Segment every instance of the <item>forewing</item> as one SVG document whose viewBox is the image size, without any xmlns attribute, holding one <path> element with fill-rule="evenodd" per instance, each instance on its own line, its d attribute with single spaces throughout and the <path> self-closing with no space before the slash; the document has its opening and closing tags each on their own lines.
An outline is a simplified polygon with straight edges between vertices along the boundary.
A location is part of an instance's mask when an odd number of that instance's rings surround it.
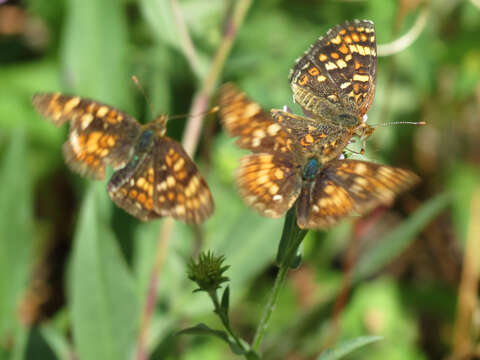
<svg viewBox="0 0 480 360">
<path fill-rule="evenodd" d="M 410 188 L 421 180 L 413 172 L 403 169 L 356 160 L 336 160 L 328 164 L 311 184 L 309 188 L 302 189 L 297 210 L 298 225 L 302 228 L 326 228 L 335 224 L 340 220 L 349 215 L 363 215 L 380 205 L 390 205 L 398 194 Z"/>
<path fill-rule="evenodd" d="M 273 120 L 269 113 L 263 111 L 258 104 L 250 100 L 232 84 L 226 84 L 219 90 L 219 98 L 220 112 L 224 128 L 234 137 L 239 136 L 237 143 L 239 147 L 257 152 L 280 153 L 290 153 L 293 151 L 298 151 L 294 139 L 282 126 Z"/>
<path fill-rule="evenodd" d="M 214 207 L 212 196 L 207 184 L 194 163 L 179 143 L 167 137 L 161 137 L 155 149 L 155 171 L 154 208 L 156 212 L 163 216 L 169 216 L 186 222 L 192 224 L 197 224 L 203 222 L 212 214 Z"/>
<path fill-rule="evenodd" d="M 367 112 L 374 98 L 377 68 L 376 43 L 375 29 L 373 22 L 366 20 L 356 21 L 348 21 L 329 30 L 326 35 L 320 38 L 309 48 L 305 54 L 296 61 L 289 78 L 295 101 L 307 112 L 333 119 L 337 114 L 346 113 L 357 115 L 359 119 Z"/>
<path fill-rule="evenodd" d="M 268 217 L 277 218 L 283 215 L 284 212 L 290 208 L 299 195 L 301 186 L 301 178 L 299 174 L 299 170 L 293 162 L 288 158 L 281 155 L 263 154 L 252 154 L 243 157 L 237 170 L 237 180 L 240 193 L 246 203 L 261 214 Z"/>
<path fill-rule="evenodd" d="M 49 119 L 57 126 L 59 126 L 70 120 L 69 139 L 64 143 L 63 150 L 64 158 L 71 168 L 82 175 L 97 179 L 105 179 L 105 165 L 110 165 L 115 169 L 123 167 L 129 160 L 134 142 L 139 132 L 140 126 L 134 118 L 107 105 L 91 100 L 81 98 L 77 96 L 69 96 L 58 94 L 48 94 L 42 93 L 34 95 L 32 101 L 34 106 L 41 114 Z"/>
<path fill-rule="evenodd" d="M 154 210 L 154 171 L 153 148 L 150 152 L 143 154 L 137 161 L 133 160 L 120 169 L 115 172 L 107 185 L 107 191 L 110 197 L 115 203 L 118 206 L 133 216 L 143 221 L 145 221 L 160 217 Z"/>
</svg>

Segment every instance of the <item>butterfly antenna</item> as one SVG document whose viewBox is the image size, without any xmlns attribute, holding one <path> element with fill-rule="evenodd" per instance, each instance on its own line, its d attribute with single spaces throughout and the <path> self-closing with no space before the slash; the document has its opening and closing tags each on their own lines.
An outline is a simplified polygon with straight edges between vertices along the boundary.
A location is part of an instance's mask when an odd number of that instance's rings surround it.
<svg viewBox="0 0 480 360">
<path fill-rule="evenodd" d="M 135 75 L 132 75 L 131 79 L 135 84 L 144 97 L 151 111 L 153 119 L 155 116 L 155 115 L 152 103 L 146 93 L 143 87 L 140 83 L 138 79 Z"/>
<path fill-rule="evenodd" d="M 196 114 L 188 115 L 190 114 L 181 114 L 170 116 L 169 119 L 184 118 L 188 116 L 195 117 L 205 115 L 207 115 L 218 112 L 219 110 L 219 106 L 215 106 L 210 109 L 206 111 L 201 112 Z"/>
<path fill-rule="evenodd" d="M 416 125 L 420 126 L 427 125 L 427 122 L 425 121 L 416 122 L 404 121 L 399 121 L 395 122 L 389 122 L 377 124 L 371 124 L 372 127 L 388 126 L 393 125 L 408 124 L 412 125 Z"/>
</svg>

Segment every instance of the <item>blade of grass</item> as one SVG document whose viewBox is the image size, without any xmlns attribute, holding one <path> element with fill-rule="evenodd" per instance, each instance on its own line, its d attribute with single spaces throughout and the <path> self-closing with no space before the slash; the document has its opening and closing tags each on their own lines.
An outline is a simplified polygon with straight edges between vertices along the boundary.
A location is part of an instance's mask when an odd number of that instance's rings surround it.
<svg viewBox="0 0 480 360">
<path fill-rule="evenodd" d="M 377 247 L 369 251 L 364 257 L 360 259 L 354 271 L 353 276 L 355 282 L 370 275 L 379 270 L 406 249 L 412 242 L 417 234 L 436 216 L 450 203 L 450 198 L 449 194 L 440 194 L 427 202 L 412 214 L 401 224 L 392 231 L 381 241 Z"/>
</svg>

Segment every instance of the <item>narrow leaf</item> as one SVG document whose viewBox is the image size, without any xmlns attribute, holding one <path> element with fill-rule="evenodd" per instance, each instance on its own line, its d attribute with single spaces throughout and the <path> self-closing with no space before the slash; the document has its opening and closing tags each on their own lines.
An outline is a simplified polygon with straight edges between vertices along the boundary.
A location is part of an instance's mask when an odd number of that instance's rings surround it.
<svg viewBox="0 0 480 360">
<path fill-rule="evenodd" d="M 227 315 L 228 318 L 229 306 L 229 301 L 230 293 L 229 286 L 227 286 L 224 291 L 222 296 L 221 303 L 221 307 L 222 311 Z"/>
<path fill-rule="evenodd" d="M 80 218 L 74 242 L 72 272 L 70 294 L 74 340 L 79 359 L 127 359 L 135 338 L 138 318 L 138 300 L 131 275 L 116 243 L 110 228 L 106 224 L 107 217 L 104 209 L 109 207 L 103 183 L 98 183 L 91 187 L 81 211 Z"/>
<path fill-rule="evenodd" d="M 363 278 L 371 274 L 380 269 L 387 264 L 407 248 L 415 238 L 418 233 L 450 203 L 450 197 L 448 194 L 441 194 L 430 200 L 423 205 L 401 224 L 399 225 L 382 240 L 377 247 L 368 252 L 359 262 L 355 271 L 355 279 Z"/>
<path fill-rule="evenodd" d="M 67 14 L 65 22 L 65 30 L 63 54 L 63 62 L 69 83 L 79 95 L 92 97 L 97 100 L 103 101 L 115 106 L 121 106 L 122 110 L 130 111 L 132 103 L 129 94 L 129 77 L 127 60 L 128 40 L 126 31 L 127 27 L 125 15 L 124 1 L 110 0 L 99 1 L 95 0 L 68 0 L 67 5 Z"/>
<path fill-rule="evenodd" d="M 343 342 L 334 348 L 333 349 L 329 349 L 324 352 L 319 356 L 317 360 L 336 360 L 341 358 L 359 348 L 372 343 L 384 339 L 380 336 L 364 336 L 360 337 L 354 339 Z"/>
<path fill-rule="evenodd" d="M 0 182 L 2 186 L 0 193 L 0 339 L 5 340 L 5 336 L 13 336 L 17 325 L 18 305 L 21 300 L 22 292 L 26 285 L 28 276 L 29 260 L 33 240 L 32 225 L 32 199 L 29 168 L 26 153 L 25 137 L 23 131 L 16 131 L 4 156 L 0 165 Z"/>
</svg>

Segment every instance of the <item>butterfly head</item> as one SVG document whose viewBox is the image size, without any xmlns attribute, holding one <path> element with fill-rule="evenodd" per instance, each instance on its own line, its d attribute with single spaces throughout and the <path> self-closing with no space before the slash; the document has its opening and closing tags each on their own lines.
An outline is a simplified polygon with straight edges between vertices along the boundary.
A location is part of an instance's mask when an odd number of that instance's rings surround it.
<svg viewBox="0 0 480 360">
<path fill-rule="evenodd" d="M 164 136 L 166 132 L 166 128 L 168 120 L 169 120 L 169 116 L 161 114 L 150 123 L 149 126 L 158 136 Z"/>
<path fill-rule="evenodd" d="M 372 135 L 376 128 L 369 126 L 366 122 L 362 122 L 355 130 L 355 135 L 357 135 L 362 143 L 362 147 L 361 151 L 360 151 L 362 155 L 364 154 L 366 145 L 366 140 Z"/>
</svg>

